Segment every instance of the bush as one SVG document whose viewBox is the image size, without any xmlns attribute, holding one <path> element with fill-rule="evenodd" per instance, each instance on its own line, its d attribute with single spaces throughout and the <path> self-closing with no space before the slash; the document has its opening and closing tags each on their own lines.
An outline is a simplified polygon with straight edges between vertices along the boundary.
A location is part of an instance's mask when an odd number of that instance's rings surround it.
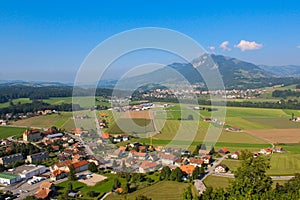
<svg viewBox="0 0 300 200">
<path fill-rule="evenodd" d="M 96 197 L 100 194 L 94 191 L 88 191 L 87 194 L 89 197 Z"/>
</svg>

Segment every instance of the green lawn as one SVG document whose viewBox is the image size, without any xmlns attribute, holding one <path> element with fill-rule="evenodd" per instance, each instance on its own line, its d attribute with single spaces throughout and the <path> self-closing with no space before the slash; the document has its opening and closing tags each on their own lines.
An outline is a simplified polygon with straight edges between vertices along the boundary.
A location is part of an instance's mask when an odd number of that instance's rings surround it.
<svg viewBox="0 0 300 200">
<path fill-rule="evenodd" d="M 78 181 L 72 181 L 72 185 L 75 192 L 79 192 L 82 194 L 84 199 L 94 199 L 88 197 L 87 194 L 88 191 L 93 191 L 101 193 L 98 195 L 101 196 L 101 194 L 111 191 L 114 183 L 114 177 L 116 177 L 116 175 L 112 174 L 106 174 L 105 176 L 109 177 L 108 178 L 108 179 L 98 183 L 94 186 L 88 186 L 85 184 Z M 64 192 L 64 188 L 67 186 L 70 181 L 66 180 L 68 181 L 65 181 L 56 185 L 59 189 L 58 193 L 59 192 L 62 193 Z M 119 178 L 119 179 L 121 183 L 125 182 L 125 179 L 121 178 Z M 96 197 L 95 199 L 97 199 Z"/>
<path fill-rule="evenodd" d="M 10 127 L 4 126 L 0 126 L 0 139 L 3 139 L 11 136 L 18 135 L 22 135 L 22 134 L 25 130 L 26 128 Z"/>
<path fill-rule="evenodd" d="M 153 185 L 136 191 L 132 193 L 126 195 L 127 199 L 134 199 L 138 196 L 141 195 L 145 195 L 153 200 L 163 200 L 161 199 L 170 200 L 175 200 L 180 199 L 182 198 L 182 194 L 184 190 L 190 184 L 186 183 L 183 183 L 167 181 L 162 181 Z M 113 194 L 108 196 L 107 200 L 123 200 L 125 197 L 125 195 L 119 195 Z M 193 191 L 195 195 L 195 190 L 192 186 L 193 190 Z"/>
<path fill-rule="evenodd" d="M 229 169 L 231 173 L 232 173 L 237 170 L 238 167 L 240 166 L 241 160 L 227 159 L 226 159 L 222 161 L 222 164 L 225 164 Z"/>
<path fill-rule="evenodd" d="M 221 177 L 215 176 L 209 175 L 211 176 L 206 177 L 204 181 L 203 181 L 207 188 L 208 187 L 212 187 L 213 189 L 224 188 L 228 187 L 229 183 L 230 180 L 234 180 L 226 177 Z"/>
</svg>

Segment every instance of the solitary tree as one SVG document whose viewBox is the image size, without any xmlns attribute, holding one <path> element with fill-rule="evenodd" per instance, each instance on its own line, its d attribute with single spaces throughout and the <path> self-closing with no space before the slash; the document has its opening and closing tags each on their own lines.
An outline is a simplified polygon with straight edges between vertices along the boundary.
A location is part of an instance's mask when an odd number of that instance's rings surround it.
<svg viewBox="0 0 300 200">
<path fill-rule="evenodd" d="M 97 172 L 98 170 L 96 164 L 94 162 L 90 162 L 88 165 L 88 170 L 90 170 L 92 172 Z"/>
<path fill-rule="evenodd" d="M 72 181 L 76 180 L 76 174 L 74 165 L 73 164 L 69 166 L 69 170 L 68 177 L 69 180 Z"/>
<path fill-rule="evenodd" d="M 114 190 L 121 187 L 121 184 L 118 178 L 116 178 L 114 179 L 113 190 Z"/>
</svg>

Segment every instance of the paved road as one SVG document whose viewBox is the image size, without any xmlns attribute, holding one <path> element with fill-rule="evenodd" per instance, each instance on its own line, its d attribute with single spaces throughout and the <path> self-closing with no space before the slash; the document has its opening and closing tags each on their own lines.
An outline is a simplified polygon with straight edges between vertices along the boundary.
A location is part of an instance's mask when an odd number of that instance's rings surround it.
<svg viewBox="0 0 300 200">
<path fill-rule="evenodd" d="M 210 175 L 217 176 L 230 178 L 234 178 L 234 174 L 230 173 L 213 173 Z M 289 180 L 295 177 L 293 176 L 271 176 L 271 179 L 274 180 Z"/>
<path fill-rule="evenodd" d="M 99 122 L 97 117 L 96 110 L 94 110 L 94 115 L 95 121 L 97 132 L 100 138 L 101 136 L 102 138 L 102 133 Z"/>
<path fill-rule="evenodd" d="M 113 193 L 111 192 L 109 192 L 105 194 L 100 200 L 104 200 L 105 198 L 111 194 Z"/>
</svg>

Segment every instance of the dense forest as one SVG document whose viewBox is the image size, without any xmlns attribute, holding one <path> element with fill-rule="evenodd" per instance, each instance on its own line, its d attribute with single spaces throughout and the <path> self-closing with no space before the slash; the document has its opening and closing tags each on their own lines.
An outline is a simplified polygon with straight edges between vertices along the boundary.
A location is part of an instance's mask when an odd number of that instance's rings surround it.
<svg viewBox="0 0 300 200">
<path fill-rule="evenodd" d="M 6 119 L 6 116 L 4 116 L 8 113 L 11 113 L 12 115 L 13 116 L 18 113 L 22 113 L 26 114 L 28 112 L 33 112 L 31 113 L 41 110 L 48 110 L 67 111 L 72 111 L 73 108 L 77 109 L 75 110 L 79 110 L 81 109 L 79 105 L 75 105 L 69 104 L 64 103 L 59 105 L 52 105 L 41 101 L 35 100 L 31 103 L 19 104 L 15 105 L 11 103 L 9 107 L 0 108 L 0 115 L 2 119 Z"/>
<path fill-rule="evenodd" d="M 0 85 L 0 103 L 4 103 L 14 99 L 23 98 L 28 98 L 32 100 L 44 99 L 48 99 L 52 97 L 69 97 L 73 96 L 73 87 L 69 86 L 34 86 L 14 85 L 10 85 L 2 84 L 4 85 Z M 96 94 L 94 95 L 98 96 L 102 96 L 106 97 L 112 95 L 113 91 L 112 89 L 107 89 L 97 88 L 95 92 L 94 93 L 94 89 L 87 89 L 79 88 L 81 89 L 76 89 L 74 93 L 75 96 L 88 96 L 95 93 Z"/>
</svg>

